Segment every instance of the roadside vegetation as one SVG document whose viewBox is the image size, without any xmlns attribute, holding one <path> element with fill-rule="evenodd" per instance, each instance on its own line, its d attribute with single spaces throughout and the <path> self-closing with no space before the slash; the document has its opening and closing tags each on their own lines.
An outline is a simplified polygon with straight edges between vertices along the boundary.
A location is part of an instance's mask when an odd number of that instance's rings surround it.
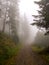
<svg viewBox="0 0 49 65">
<path fill-rule="evenodd" d="M 13 61 L 14 61 L 13 57 L 16 55 L 16 57 L 21 47 L 19 43 L 16 43 L 13 41 L 11 37 L 8 36 L 7 34 L 0 32 L 0 65 L 11 65 L 11 64 L 14 65 L 14 62 Z M 11 61 L 12 59 L 13 61 Z M 10 60 L 10 61 L 9 60 Z M 10 63 L 9 62 L 10 62 Z M 9 64 L 8 63 L 9 63 Z"/>
<path fill-rule="evenodd" d="M 49 46 L 47 47 L 40 46 L 36 45 L 32 45 L 32 49 L 35 53 L 39 54 L 42 58 L 48 62 L 49 62 Z"/>
</svg>

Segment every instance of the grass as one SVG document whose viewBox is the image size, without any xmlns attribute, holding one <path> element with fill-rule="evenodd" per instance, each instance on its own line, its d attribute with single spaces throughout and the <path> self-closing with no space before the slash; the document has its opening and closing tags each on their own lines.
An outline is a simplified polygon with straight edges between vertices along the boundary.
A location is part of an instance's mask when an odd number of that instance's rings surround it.
<svg viewBox="0 0 49 65">
<path fill-rule="evenodd" d="M 43 55 L 39 55 L 46 60 L 48 63 L 49 61 L 49 53 L 48 55 L 42 54 Z"/>
<path fill-rule="evenodd" d="M 44 47 L 38 47 L 40 46 L 33 45 L 32 48 L 32 50 L 40 55 L 40 57 L 42 57 L 45 61 L 49 62 L 49 53 L 46 51 L 44 51 L 48 49 Z"/>
<path fill-rule="evenodd" d="M 6 34 L 5 33 L 2 33 L 0 32 L 0 65 L 10 65 L 11 63 L 10 61 L 11 61 L 11 60 L 14 56 L 16 56 L 18 53 L 21 47 L 21 45 L 19 45 L 18 43 L 16 44 L 13 42 L 13 40 Z M 12 62 L 13 64 L 12 65 L 14 64 L 14 62 Z M 10 64 L 7 63 L 10 62 Z M 13 61 L 14 61 L 14 58 Z M 10 61 L 9 60 L 10 60 Z"/>
<path fill-rule="evenodd" d="M 41 52 L 44 48 L 45 47 L 35 46 L 37 45 L 33 46 L 32 45 L 32 50 L 37 53 Z"/>
<path fill-rule="evenodd" d="M 4 48 L 4 52 L 2 49 L 0 56 L 0 64 L 3 65 L 4 65 L 6 61 L 7 61 L 14 56 L 17 55 L 20 48 L 16 46 L 17 47 L 9 48 L 7 46 L 5 50 Z"/>
</svg>

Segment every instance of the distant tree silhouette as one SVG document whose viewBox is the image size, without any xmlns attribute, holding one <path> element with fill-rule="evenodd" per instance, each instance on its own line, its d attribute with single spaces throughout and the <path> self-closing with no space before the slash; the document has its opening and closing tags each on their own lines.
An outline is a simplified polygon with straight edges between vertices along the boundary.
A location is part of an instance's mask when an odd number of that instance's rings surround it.
<svg viewBox="0 0 49 65">
<path fill-rule="evenodd" d="M 15 42 L 17 40 L 18 42 L 18 33 L 17 35 L 18 25 L 19 21 L 18 20 L 19 15 L 18 6 L 18 0 L 0 0 L 0 24 L 2 21 L 2 27 L 3 25 L 2 30 L 2 32 L 7 32 L 4 30 L 8 29 L 6 30 L 10 33 L 8 34 L 14 37 L 13 38 L 15 39 Z M 8 25 L 8 28 L 5 27 Z"/>
</svg>

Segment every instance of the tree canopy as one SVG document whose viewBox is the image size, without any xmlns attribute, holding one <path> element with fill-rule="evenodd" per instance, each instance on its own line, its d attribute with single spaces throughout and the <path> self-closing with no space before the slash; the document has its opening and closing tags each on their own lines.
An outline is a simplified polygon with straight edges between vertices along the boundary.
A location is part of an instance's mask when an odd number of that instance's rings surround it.
<svg viewBox="0 0 49 65">
<path fill-rule="evenodd" d="M 39 26 L 41 30 L 41 28 L 45 28 L 46 32 L 45 35 L 49 34 L 49 0 L 40 0 L 39 2 L 35 1 L 36 4 L 40 6 L 39 7 L 40 9 L 38 11 L 39 15 L 31 15 L 35 18 L 34 20 L 35 22 L 31 24 L 33 25 L 37 25 L 39 29 Z"/>
</svg>

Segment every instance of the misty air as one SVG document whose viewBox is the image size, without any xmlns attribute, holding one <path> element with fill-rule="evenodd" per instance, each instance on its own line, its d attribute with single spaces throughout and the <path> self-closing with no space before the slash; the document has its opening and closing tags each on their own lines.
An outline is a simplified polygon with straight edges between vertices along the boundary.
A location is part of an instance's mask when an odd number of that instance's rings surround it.
<svg viewBox="0 0 49 65">
<path fill-rule="evenodd" d="M 0 0 L 0 65 L 49 65 L 49 0 Z"/>
</svg>

